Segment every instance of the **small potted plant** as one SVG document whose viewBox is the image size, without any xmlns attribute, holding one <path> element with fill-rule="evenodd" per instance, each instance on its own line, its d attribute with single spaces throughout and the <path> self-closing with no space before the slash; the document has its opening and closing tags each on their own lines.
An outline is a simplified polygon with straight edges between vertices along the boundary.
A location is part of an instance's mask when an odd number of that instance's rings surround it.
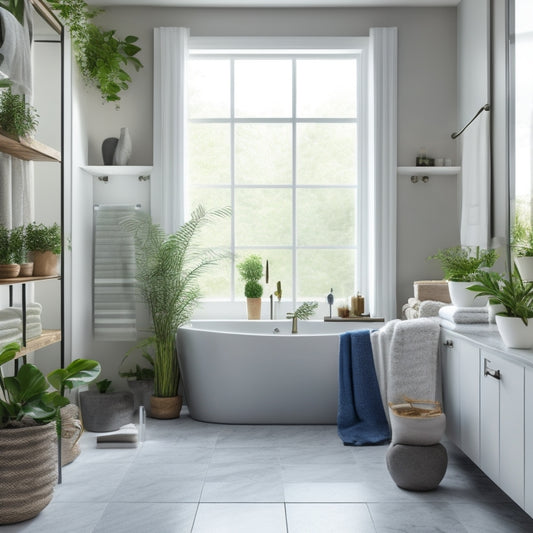
<svg viewBox="0 0 533 533">
<path fill-rule="evenodd" d="M 525 281 L 533 281 L 533 229 L 531 224 L 525 223 L 517 216 L 511 230 L 511 248 L 514 254 L 514 260 L 522 278 Z"/>
<path fill-rule="evenodd" d="M 260 319 L 261 315 L 261 297 L 263 293 L 263 288 L 259 281 L 263 275 L 263 266 L 261 257 L 253 253 L 237 265 L 240 276 L 245 283 L 244 294 L 247 299 L 247 311 L 248 319 Z"/>
<path fill-rule="evenodd" d="M 25 233 L 27 250 L 31 252 L 34 265 L 33 270 L 33 276 L 52 276 L 57 275 L 58 256 L 61 252 L 61 229 L 57 223 L 48 226 L 41 223 L 34 223 L 27 224 Z"/>
<path fill-rule="evenodd" d="M 13 245 L 16 239 L 16 236 L 13 231 L 2 225 L 0 225 L 0 278 L 14 278 L 18 276 L 20 271 L 20 266 L 15 262 L 13 254 Z"/>
<path fill-rule="evenodd" d="M 25 226 L 19 226 L 11 230 L 11 242 L 13 257 L 13 261 L 19 265 L 20 265 L 20 271 L 19 276 L 24 277 L 31 277 L 33 274 L 33 263 L 28 261 L 28 253 L 26 243 Z"/>
<path fill-rule="evenodd" d="M 490 303 L 500 305 L 504 310 L 496 313 L 496 323 L 504 344 L 511 348 L 533 348 L 533 299 L 533 282 L 527 282 L 523 281 L 516 266 L 507 278 L 496 272 L 478 271 L 474 284 L 468 288 L 478 296 L 484 296 L 490 298 Z"/>
<path fill-rule="evenodd" d="M 47 379 L 34 364 L 23 364 L 15 376 L 3 377 L 2 366 L 12 361 L 20 349 L 20 345 L 12 343 L 0 350 L 0 444 L 2 468 L 0 468 L 0 524 L 8 524 L 27 520 L 39 514 L 51 501 L 58 477 L 58 437 L 61 433 L 61 408 L 70 403 L 64 392 L 94 379 L 100 371 L 100 365 L 95 361 L 78 359 L 65 369 L 59 369 L 50 373 Z M 50 384 L 54 387 L 55 391 L 50 391 Z"/>
<path fill-rule="evenodd" d="M 474 283 L 477 273 L 483 269 L 492 268 L 498 257 L 498 253 L 492 249 L 484 249 L 460 246 L 457 246 L 441 250 L 427 259 L 439 261 L 449 288 L 452 305 L 459 307 L 473 307 L 486 305 L 487 299 L 478 299 L 466 289 Z"/>
</svg>

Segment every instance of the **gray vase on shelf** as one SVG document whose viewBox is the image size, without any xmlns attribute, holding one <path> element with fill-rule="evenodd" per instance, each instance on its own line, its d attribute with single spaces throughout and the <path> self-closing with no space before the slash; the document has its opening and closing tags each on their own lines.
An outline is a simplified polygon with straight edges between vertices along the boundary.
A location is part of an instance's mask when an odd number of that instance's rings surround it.
<svg viewBox="0 0 533 533">
<path fill-rule="evenodd" d="M 102 144 L 102 156 L 104 165 L 112 165 L 113 161 L 114 155 L 119 139 L 115 137 L 111 137 L 105 139 Z"/>
<path fill-rule="evenodd" d="M 114 153 L 113 162 L 114 165 L 127 165 L 131 155 L 132 151 L 132 143 L 128 128 L 124 127 L 121 130 L 119 139 Z"/>
</svg>

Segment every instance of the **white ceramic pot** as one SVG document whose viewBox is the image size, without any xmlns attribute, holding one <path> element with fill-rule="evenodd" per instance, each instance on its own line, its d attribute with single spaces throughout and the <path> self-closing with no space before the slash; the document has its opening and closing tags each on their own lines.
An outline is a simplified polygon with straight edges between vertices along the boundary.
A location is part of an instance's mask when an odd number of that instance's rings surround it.
<svg viewBox="0 0 533 533">
<path fill-rule="evenodd" d="M 527 327 L 519 317 L 509 317 L 500 315 L 496 315 L 496 323 L 500 334 L 505 345 L 510 348 L 528 349 L 533 347 L 533 319 L 528 319 L 528 323 Z"/>
<path fill-rule="evenodd" d="M 452 305 L 459 307 L 482 307 L 487 304 L 488 298 L 484 296 L 480 296 L 476 297 L 477 293 L 469 290 L 466 288 L 476 284 L 474 282 L 470 282 L 448 281 L 448 286 Z"/>
<path fill-rule="evenodd" d="M 517 267 L 521 277 L 523 281 L 533 281 L 533 257 L 529 257 L 524 256 L 524 257 L 515 257 L 515 263 Z"/>
</svg>

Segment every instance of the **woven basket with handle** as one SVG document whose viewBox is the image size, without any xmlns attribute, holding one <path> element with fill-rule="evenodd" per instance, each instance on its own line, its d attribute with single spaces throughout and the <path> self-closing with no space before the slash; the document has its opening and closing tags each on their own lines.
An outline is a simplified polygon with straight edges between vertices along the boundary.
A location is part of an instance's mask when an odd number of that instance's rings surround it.
<svg viewBox="0 0 533 533">
<path fill-rule="evenodd" d="M 42 511 L 52 499 L 58 476 L 57 459 L 57 436 L 55 422 L 44 425 L 36 425 L 18 428 L 6 428 L 0 430 L 0 524 L 8 524 L 27 520 L 34 517 Z"/>
</svg>

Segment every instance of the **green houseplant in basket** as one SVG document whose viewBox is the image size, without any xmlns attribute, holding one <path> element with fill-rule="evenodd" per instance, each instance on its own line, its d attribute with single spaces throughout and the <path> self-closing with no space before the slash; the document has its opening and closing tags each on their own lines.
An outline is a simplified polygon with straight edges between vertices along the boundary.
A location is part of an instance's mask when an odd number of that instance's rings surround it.
<svg viewBox="0 0 533 533">
<path fill-rule="evenodd" d="M 25 233 L 26 246 L 31 255 L 34 264 L 33 271 L 33 276 L 53 276 L 57 274 L 58 257 L 62 249 L 61 242 L 62 244 L 61 227 L 56 223 L 51 225 L 39 224 L 34 222 L 27 225 Z"/>
<path fill-rule="evenodd" d="M 69 399 L 65 396 L 66 391 L 93 380 L 100 371 L 100 365 L 97 361 L 79 359 L 71 363 L 67 368 L 54 371 L 48 374 L 48 380 L 34 364 L 23 364 L 14 376 L 4 377 L 3 366 L 11 362 L 16 356 L 21 347 L 17 343 L 10 343 L 0 351 L 0 455 L 2 466 L 0 470 L 0 524 L 14 523 L 32 518 L 48 505 L 52 498 L 54 489 L 58 479 L 58 458 L 61 449 L 58 445 L 58 439 L 61 434 L 61 408 L 69 404 Z"/>
<path fill-rule="evenodd" d="M 434 255 L 427 259 L 439 261 L 449 288 L 452 304 L 458 307 L 463 307 L 482 306 L 486 304 L 486 299 L 475 299 L 474 295 L 466 289 L 475 281 L 477 273 L 483 269 L 491 268 L 495 263 L 498 257 L 496 250 L 490 249 L 481 249 L 478 247 L 455 246 L 450 248 L 440 250 Z"/>
<path fill-rule="evenodd" d="M 225 256 L 212 250 L 199 249 L 195 242 L 195 238 L 199 230 L 207 224 L 230 214 L 230 208 L 225 208 L 207 211 L 201 206 L 193 211 L 189 220 L 182 225 L 175 233 L 169 235 L 158 225 L 153 223 L 149 215 L 137 213 L 123 221 L 124 228 L 133 234 L 136 250 L 136 278 L 139 293 L 148 306 L 152 322 L 153 336 L 140 342 L 146 345 L 153 341 L 155 347 L 154 364 L 154 390 L 150 408 L 151 416 L 157 418 L 178 418 L 181 408 L 181 398 L 178 393 L 180 373 L 176 351 L 175 337 L 179 327 L 190 320 L 201 294 L 199 280 L 202 273 L 209 267 L 216 263 Z"/>
<path fill-rule="evenodd" d="M 244 294 L 247 299 L 247 309 L 248 319 L 260 319 L 261 313 L 261 297 L 263 293 L 263 288 L 259 281 L 263 275 L 263 266 L 261 257 L 255 254 L 252 254 L 239 263 L 237 266 L 240 276 L 245 283 Z"/>
</svg>

